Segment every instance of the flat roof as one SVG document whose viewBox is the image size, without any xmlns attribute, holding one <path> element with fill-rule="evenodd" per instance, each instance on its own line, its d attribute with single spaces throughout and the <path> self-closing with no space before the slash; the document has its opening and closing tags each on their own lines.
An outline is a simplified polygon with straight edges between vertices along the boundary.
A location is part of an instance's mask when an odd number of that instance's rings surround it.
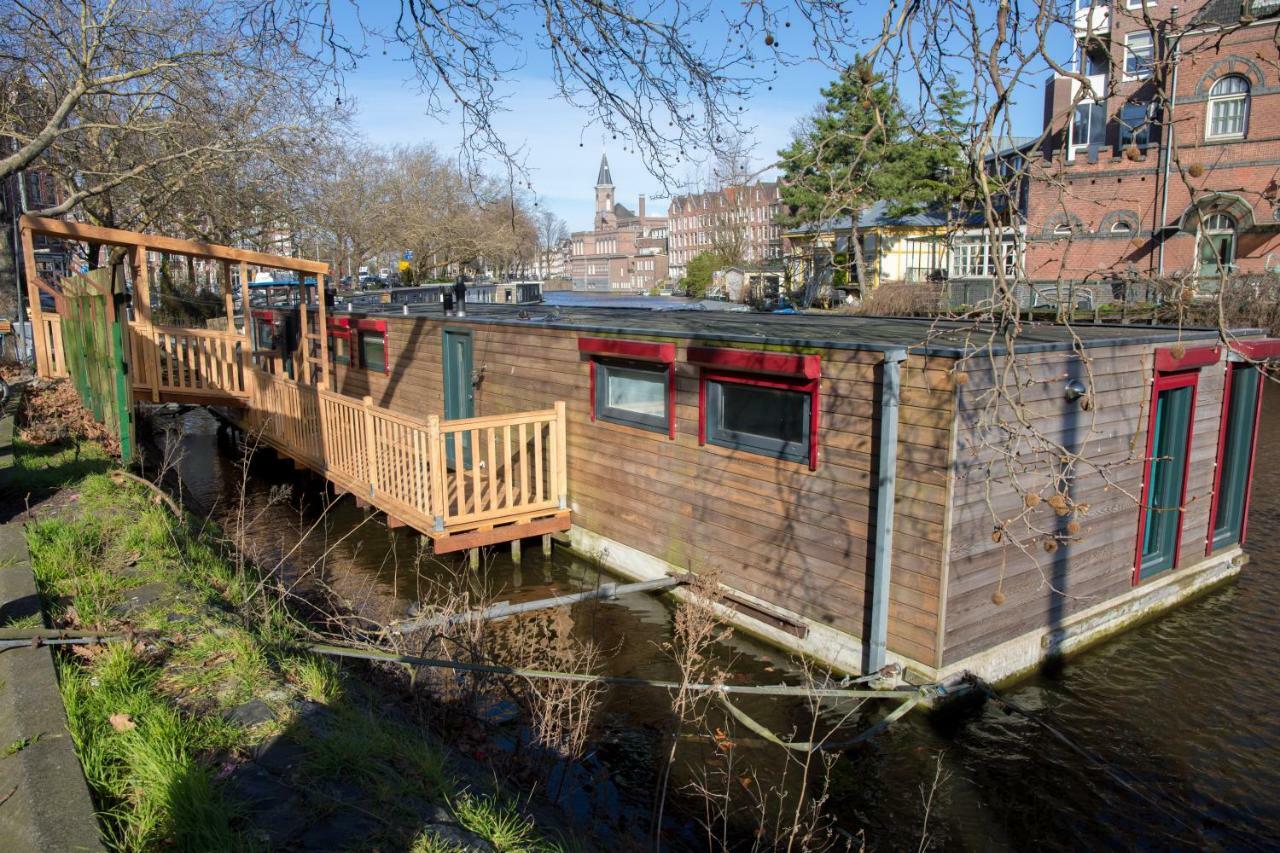
<svg viewBox="0 0 1280 853">
<path fill-rule="evenodd" d="M 864 316 L 822 312 L 774 314 L 743 311 L 549 305 L 511 305 L 468 302 L 465 317 L 446 317 L 441 304 L 409 304 L 407 316 L 402 305 L 373 306 L 349 313 L 418 317 L 467 323 L 566 330 L 587 333 L 671 337 L 804 347 L 880 351 L 907 349 L 914 353 L 956 357 L 978 353 L 1007 354 L 1007 347 L 990 324 L 918 318 Z M 1078 345 L 1086 348 L 1194 341 L 1212 341 L 1220 337 L 1216 329 L 1116 324 L 1023 322 L 1014 347 L 1018 353 L 1068 351 Z M 1233 329 L 1230 334 L 1239 336 L 1264 334 L 1259 329 Z M 333 314 L 348 314 L 336 305 Z"/>
</svg>

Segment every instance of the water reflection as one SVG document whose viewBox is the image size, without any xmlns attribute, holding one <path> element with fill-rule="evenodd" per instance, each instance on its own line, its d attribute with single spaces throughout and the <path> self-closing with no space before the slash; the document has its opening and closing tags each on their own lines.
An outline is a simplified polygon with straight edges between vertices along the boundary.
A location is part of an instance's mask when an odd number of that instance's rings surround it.
<svg viewBox="0 0 1280 853">
<path fill-rule="evenodd" d="M 832 773 L 829 805 L 842 829 L 864 833 L 869 850 L 916 849 L 926 826 L 925 795 L 939 770 L 942 776 L 927 815 L 928 847 L 939 850 L 1280 849 L 1280 719 L 1273 702 L 1280 693 L 1280 654 L 1275 625 L 1280 583 L 1280 444 L 1267 441 L 1280 424 L 1280 393 L 1266 396 L 1249 531 L 1252 562 L 1236 583 L 1094 649 L 1049 676 L 1034 678 L 1007 692 L 1011 699 L 1039 713 L 1160 804 L 1135 797 L 1035 725 L 989 706 L 939 717 L 914 714 L 886 734 L 841 756 Z M 347 498 L 334 503 L 325 524 L 299 545 L 299 534 L 312 526 L 325 501 L 319 481 L 285 463 L 255 462 L 246 489 L 246 514 L 259 547 L 301 565 L 320 565 L 332 581 L 388 618 L 403 615 L 441 565 L 421 560 L 419 536 L 370 519 Z M 668 725 L 666 696 L 615 688 L 604 697 L 600 738 L 593 758 L 601 783 L 580 819 L 621 825 L 648 811 L 658 733 Z M 573 608 L 574 631 L 610 650 L 609 672 L 668 679 L 676 674 L 659 647 L 671 637 L 671 612 L 661 600 L 642 595 L 611 602 L 588 602 Z M 236 505 L 241 473 L 236 456 L 215 441 L 216 423 L 198 409 L 182 416 L 182 477 L 189 492 L 224 522 Z M 503 599 L 518 601 L 587 588 L 602 581 L 595 567 L 560 550 L 547 562 L 536 549 L 527 549 L 522 566 L 496 554 L 484 573 Z M 715 649 L 718 660 L 741 680 L 776 683 L 789 671 L 786 657 L 743 637 Z M 758 700 L 743 706 L 782 733 L 806 726 L 804 703 Z M 761 785 L 780 779 L 787 760 L 773 748 L 748 751 Z M 293 485 L 292 499 L 272 502 L 272 488 Z M 676 846 L 698 841 L 691 815 L 688 833 Z"/>
</svg>

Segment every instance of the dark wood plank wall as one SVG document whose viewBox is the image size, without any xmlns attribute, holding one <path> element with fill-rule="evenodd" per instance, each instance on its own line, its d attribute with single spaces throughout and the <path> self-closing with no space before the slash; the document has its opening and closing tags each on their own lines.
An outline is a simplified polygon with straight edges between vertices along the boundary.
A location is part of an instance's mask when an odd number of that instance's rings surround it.
<svg viewBox="0 0 1280 853">
<path fill-rule="evenodd" d="M 1154 358 L 1151 346 L 1090 350 L 1089 368 L 1074 353 L 1039 354 L 1019 357 L 1017 372 L 1006 372 L 1006 359 L 970 361 L 966 381 L 959 387 L 954 497 L 942 660 L 946 665 L 1035 629 L 1055 625 L 1073 614 L 1131 590 Z M 1221 364 L 1201 370 L 1179 566 L 1191 565 L 1203 557 L 1216 453 L 1223 378 Z M 1063 517 L 1047 501 L 1027 511 L 1025 493 L 1038 489 L 1045 499 L 1053 494 L 1045 445 L 1032 439 L 1010 446 L 1007 431 L 992 424 L 1007 424 L 1024 435 L 1035 431 L 1081 456 L 1069 494 L 1074 502 L 1088 504 L 1087 510 Z M 1076 377 L 1092 389 L 1092 412 L 1064 399 L 1065 383 Z M 992 389 L 1000 384 L 1022 402 L 991 409 Z M 1009 523 L 1010 534 L 996 542 L 992 534 L 998 522 L 1009 522 L 1025 511 L 1025 521 Z M 1067 536 L 1052 552 L 1044 542 L 1056 533 Z M 1066 526 L 1074 518 L 1081 526 L 1072 536 Z M 1016 536 L 1024 541 L 1025 550 L 1011 541 Z M 1028 424 L 1018 428 L 1019 414 Z M 1021 453 L 1010 462 L 1010 450 Z"/>
<path fill-rule="evenodd" d="M 719 571 L 728 585 L 862 638 L 872 560 L 868 532 L 874 524 L 873 426 L 878 404 L 877 353 L 823 350 L 819 469 L 698 443 L 698 370 L 684 360 L 687 340 L 677 340 L 677 437 L 590 420 L 588 362 L 577 353 L 577 332 L 471 325 L 474 335 L 474 368 L 484 372 L 477 394 L 477 415 L 547 408 L 557 399 L 567 402 L 570 490 L 575 524 L 683 568 Z M 929 664 L 936 663 L 947 469 L 955 400 L 950 360 L 913 357 L 904 371 L 889 643 L 891 650 Z M 435 320 L 389 318 L 390 376 L 338 368 L 337 388 L 356 397 L 369 392 L 378 404 L 423 417 L 441 408 L 440 329 L 447 324 Z"/>
</svg>

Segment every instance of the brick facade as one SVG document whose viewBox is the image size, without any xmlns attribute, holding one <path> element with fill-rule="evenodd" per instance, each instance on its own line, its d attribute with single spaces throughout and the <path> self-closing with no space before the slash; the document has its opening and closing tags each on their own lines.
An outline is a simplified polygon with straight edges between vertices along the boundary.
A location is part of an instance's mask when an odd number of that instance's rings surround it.
<svg viewBox="0 0 1280 853">
<path fill-rule="evenodd" d="M 1149 28 L 1140 6 L 1117 0 L 1116 6 L 1082 6 L 1076 14 L 1077 52 L 1072 68 L 1090 83 L 1063 75 L 1048 80 L 1045 97 L 1045 141 L 1039 158 L 1033 158 L 1025 271 L 1032 287 L 1060 280 L 1104 284 L 1119 277 L 1195 276 L 1201 290 L 1213 290 L 1220 251 L 1229 271 L 1255 273 L 1280 265 L 1280 76 L 1276 18 L 1242 23 L 1240 3 L 1221 0 L 1183 5 L 1174 20 L 1168 3 L 1147 5 L 1155 31 Z M 1152 117 L 1143 136 L 1141 117 L 1148 108 Z M 1148 36 L 1152 44 L 1149 64 L 1143 52 Z M 1217 117 L 1216 134 L 1210 131 L 1211 115 Z M 1160 95 L 1172 91 L 1170 103 Z"/>
<path fill-rule="evenodd" d="M 783 249 L 782 229 L 775 223 L 781 204 L 777 182 L 759 182 L 701 193 L 674 196 L 668 208 L 671 271 L 673 278 L 682 277 L 689 261 L 700 253 L 717 251 L 730 246 L 743 256 L 735 261 L 749 265 L 761 265 L 781 261 Z"/>
<path fill-rule="evenodd" d="M 633 212 L 615 201 L 614 188 L 606 156 L 602 158 L 595 189 L 596 207 L 592 231 L 575 232 L 571 236 L 571 273 L 574 290 L 644 292 L 664 284 L 668 281 L 667 217 L 646 215 L 644 196 L 640 196 L 637 210 Z"/>
</svg>

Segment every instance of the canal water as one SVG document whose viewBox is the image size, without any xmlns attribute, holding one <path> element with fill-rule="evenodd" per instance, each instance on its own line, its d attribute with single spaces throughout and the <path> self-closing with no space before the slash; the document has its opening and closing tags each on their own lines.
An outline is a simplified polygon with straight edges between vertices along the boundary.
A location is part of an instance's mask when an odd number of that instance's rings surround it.
<svg viewBox="0 0 1280 853">
<path fill-rule="evenodd" d="M 841 829 L 861 838 L 873 850 L 937 850 L 1280 850 L 1280 520 L 1280 424 L 1280 394 L 1273 389 L 1264 403 L 1249 529 L 1250 563 L 1238 580 L 1162 618 L 1152 621 L 1005 691 L 1005 696 L 1039 715 L 1096 761 L 1087 760 L 1042 727 L 990 704 L 938 717 L 915 713 L 878 738 L 840 754 L 829 774 L 827 809 Z M 387 528 L 344 499 L 331 506 L 324 526 L 312 529 L 324 499 L 317 479 L 258 456 L 246 482 L 245 516 L 260 560 L 286 554 L 295 569 L 320 565 L 339 593 L 382 618 L 400 617 L 444 570 L 421 560 L 417 535 Z M 668 705 L 664 694 L 615 687 L 606 694 L 591 759 L 592 794 L 574 800 L 579 819 L 622 835 L 646 826 Z M 574 630 L 606 648 L 608 672 L 667 679 L 675 675 L 660 646 L 671 637 L 671 611 L 654 597 L 631 596 L 618 601 L 582 603 L 573 609 Z M 235 511 L 242 478 L 236 450 L 216 441 L 216 423 L 201 409 L 157 421 L 183 448 L 178 466 L 188 491 L 225 523 Z M 483 570 L 502 600 L 524 600 L 593 586 L 601 580 L 594 566 L 559 550 L 550 562 L 527 552 L 521 567 L 498 555 Z M 746 639 L 734 638 L 714 651 L 735 680 L 774 683 L 796 674 L 784 656 Z M 744 765 L 730 769 L 744 792 L 795 787 L 795 767 L 774 747 L 753 747 L 743 738 Z M 723 757 L 703 739 L 683 748 L 673 788 L 680 789 L 696 778 L 722 778 Z M 782 734 L 807 724 L 804 704 L 793 700 L 761 700 L 744 707 Z M 672 848 L 698 846 L 695 807 L 684 812 L 685 832 L 672 835 Z"/>
</svg>

